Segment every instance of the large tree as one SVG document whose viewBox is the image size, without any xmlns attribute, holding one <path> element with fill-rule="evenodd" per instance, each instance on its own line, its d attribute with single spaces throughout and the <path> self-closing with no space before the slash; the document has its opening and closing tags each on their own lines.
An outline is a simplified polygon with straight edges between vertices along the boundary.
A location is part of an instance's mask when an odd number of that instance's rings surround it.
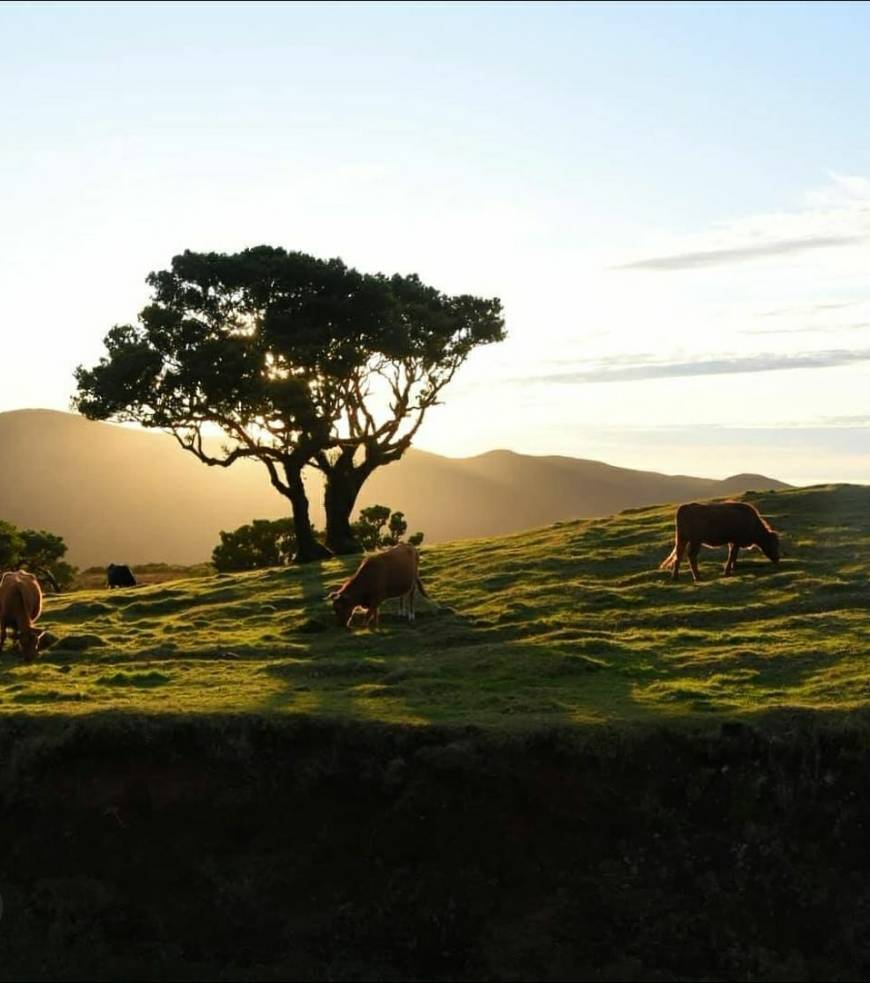
<svg viewBox="0 0 870 983">
<path fill-rule="evenodd" d="M 424 413 L 474 345 L 502 338 L 500 302 L 442 295 L 415 278 L 361 274 L 338 259 L 326 260 L 263 245 L 234 255 L 187 253 L 174 257 L 170 270 L 150 274 L 151 302 L 141 311 L 137 325 L 116 325 L 105 338 L 106 354 L 94 368 L 78 367 L 75 407 L 89 418 L 131 421 L 170 432 L 183 448 L 210 466 L 228 467 L 240 459 L 256 460 L 266 468 L 272 485 L 291 502 L 300 560 L 316 559 L 329 553 L 314 537 L 302 470 L 310 462 L 326 473 L 327 543 L 337 553 L 356 548 L 348 520 L 361 484 L 375 467 L 399 458 L 419 427 Z"/>
</svg>

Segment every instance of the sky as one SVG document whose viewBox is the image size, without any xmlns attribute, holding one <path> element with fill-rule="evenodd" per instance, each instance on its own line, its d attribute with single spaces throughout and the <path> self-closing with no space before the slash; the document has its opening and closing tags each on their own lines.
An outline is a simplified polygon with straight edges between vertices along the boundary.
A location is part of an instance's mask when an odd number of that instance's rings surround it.
<svg viewBox="0 0 870 983">
<path fill-rule="evenodd" d="M 415 273 L 446 292 L 501 297 L 509 339 L 473 353 L 419 433 L 417 446 L 456 457 L 498 448 L 603 460 L 621 466 L 716 477 L 752 470 L 797 483 L 870 480 L 870 72 L 870 3 L 167 3 L 0 3 L 0 321 L 4 352 L 0 411 L 36 406 L 68 410 L 75 365 L 95 363 L 111 325 L 133 321 L 149 297 L 145 277 L 185 249 L 233 251 L 264 243 L 341 259 L 363 271 Z"/>
</svg>

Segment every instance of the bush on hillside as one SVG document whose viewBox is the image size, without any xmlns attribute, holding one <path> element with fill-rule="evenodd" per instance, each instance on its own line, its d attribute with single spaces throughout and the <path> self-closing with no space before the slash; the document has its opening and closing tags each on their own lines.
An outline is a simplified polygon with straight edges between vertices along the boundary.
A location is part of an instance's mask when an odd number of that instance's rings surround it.
<svg viewBox="0 0 870 983">
<path fill-rule="evenodd" d="M 213 549 L 212 563 L 219 572 L 236 572 L 288 565 L 293 562 L 297 547 L 293 518 L 274 520 L 257 519 L 232 531 L 220 531 L 221 542 Z M 366 551 L 392 547 L 402 541 L 407 531 L 407 524 L 401 511 L 393 512 L 388 506 L 374 505 L 361 510 L 353 526 L 354 536 Z M 413 545 L 419 545 L 423 539 L 423 532 L 417 532 L 406 540 Z M 321 541 L 323 533 L 315 529 L 315 536 Z"/>
<path fill-rule="evenodd" d="M 293 519 L 288 517 L 276 520 L 257 519 L 232 531 L 220 531 L 221 542 L 213 550 L 212 563 L 219 572 L 236 572 L 290 564 L 296 550 L 296 539 Z"/>
<path fill-rule="evenodd" d="M 373 505 L 361 510 L 357 520 L 352 527 L 355 539 L 368 551 L 395 546 L 400 542 L 407 531 L 408 524 L 402 511 L 391 512 L 389 506 Z M 419 545 L 425 536 L 422 532 L 416 532 L 406 540 L 413 545 Z"/>
<path fill-rule="evenodd" d="M 64 560 L 68 548 L 61 537 L 46 530 L 18 529 L 11 523 L 0 520 L 0 569 L 24 569 L 36 575 L 43 587 L 58 591 L 68 589 L 71 585 L 78 569 Z"/>
</svg>

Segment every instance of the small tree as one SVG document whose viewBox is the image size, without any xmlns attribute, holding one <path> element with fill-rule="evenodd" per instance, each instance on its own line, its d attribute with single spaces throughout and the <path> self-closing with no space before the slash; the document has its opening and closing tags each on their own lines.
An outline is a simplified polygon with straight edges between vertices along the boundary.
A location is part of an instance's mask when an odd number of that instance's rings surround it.
<svg viewBox="0 0 870 983">
<path fill-rule="evenodd" d="M 37 576 L 39 580 L 51 587 L 55 591 L 65 590 L 72 584 L 77 568 L 63 560 L 68 550 L 61 536 L 46 531 L 29 529 L 19 530 L 10 523 L 0 521 L 0 567 L 25 569 Z"/>
<path fill-rule="evenodd" d="M 397 545 L 401 541 L 407 530 L 407 524 L 401 511 L 391 513 L 389 506 L 373 505 L 361 510 L 357 520 L 352 526 L 352 532 L 357 542 L 366 550 L 370 551 Z M 413 545 L 419 545 L 423 540 L 423 532 L 418 532 L 409 537 L 407 541 Z"/>
<path fill-rule="evenodd" d="M 296 551 L 296 540 L 292 518 L 275 520 L 255 520 L 230 532 L 220 531 L 220 544 L 213 549 L 212 562 L 219 572 L 241 571 L 286 565 L 291 562 Z"/>
<path fill-rule="evenodd" d="M 21 531 L 23 542 L 20 560 L 21 564 L 40 578 L 48 582 L 55 591 L 67 589 L 72 583 L 76 573 L 76 568 L 63 559 L 67 552 L 67 547 L 61 536 L 42 530 L 25 529 Z"/>
</svg>

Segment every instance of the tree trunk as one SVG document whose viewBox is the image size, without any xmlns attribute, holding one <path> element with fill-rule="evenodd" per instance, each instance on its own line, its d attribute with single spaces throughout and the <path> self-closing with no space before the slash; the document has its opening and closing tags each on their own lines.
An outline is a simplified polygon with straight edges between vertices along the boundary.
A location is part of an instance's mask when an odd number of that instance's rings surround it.
<svg viewBox="0 0 870 983">
<path fill-rule="evenodd" d="M 301 475 L 290 480 L 289 487 L 290 492 L 289 497 L 292 505 L 297 551 L 293 558 L 293 563 L 300 564 L 327 559 L 332 555 L 329 550 L 316 540 L 309 514 L 309 505 Z"/>
<path fill-rule="evenodd" d="M 363 469 L 336 466 L 330 469 L 326 476 L 325 488 L 326 544 L 335 556 L 362 552 L 363 548 L 354 536 L 350 521 L 350 517 L 360 490 L 367 474 L 363 475 Z"/>
</svg>

